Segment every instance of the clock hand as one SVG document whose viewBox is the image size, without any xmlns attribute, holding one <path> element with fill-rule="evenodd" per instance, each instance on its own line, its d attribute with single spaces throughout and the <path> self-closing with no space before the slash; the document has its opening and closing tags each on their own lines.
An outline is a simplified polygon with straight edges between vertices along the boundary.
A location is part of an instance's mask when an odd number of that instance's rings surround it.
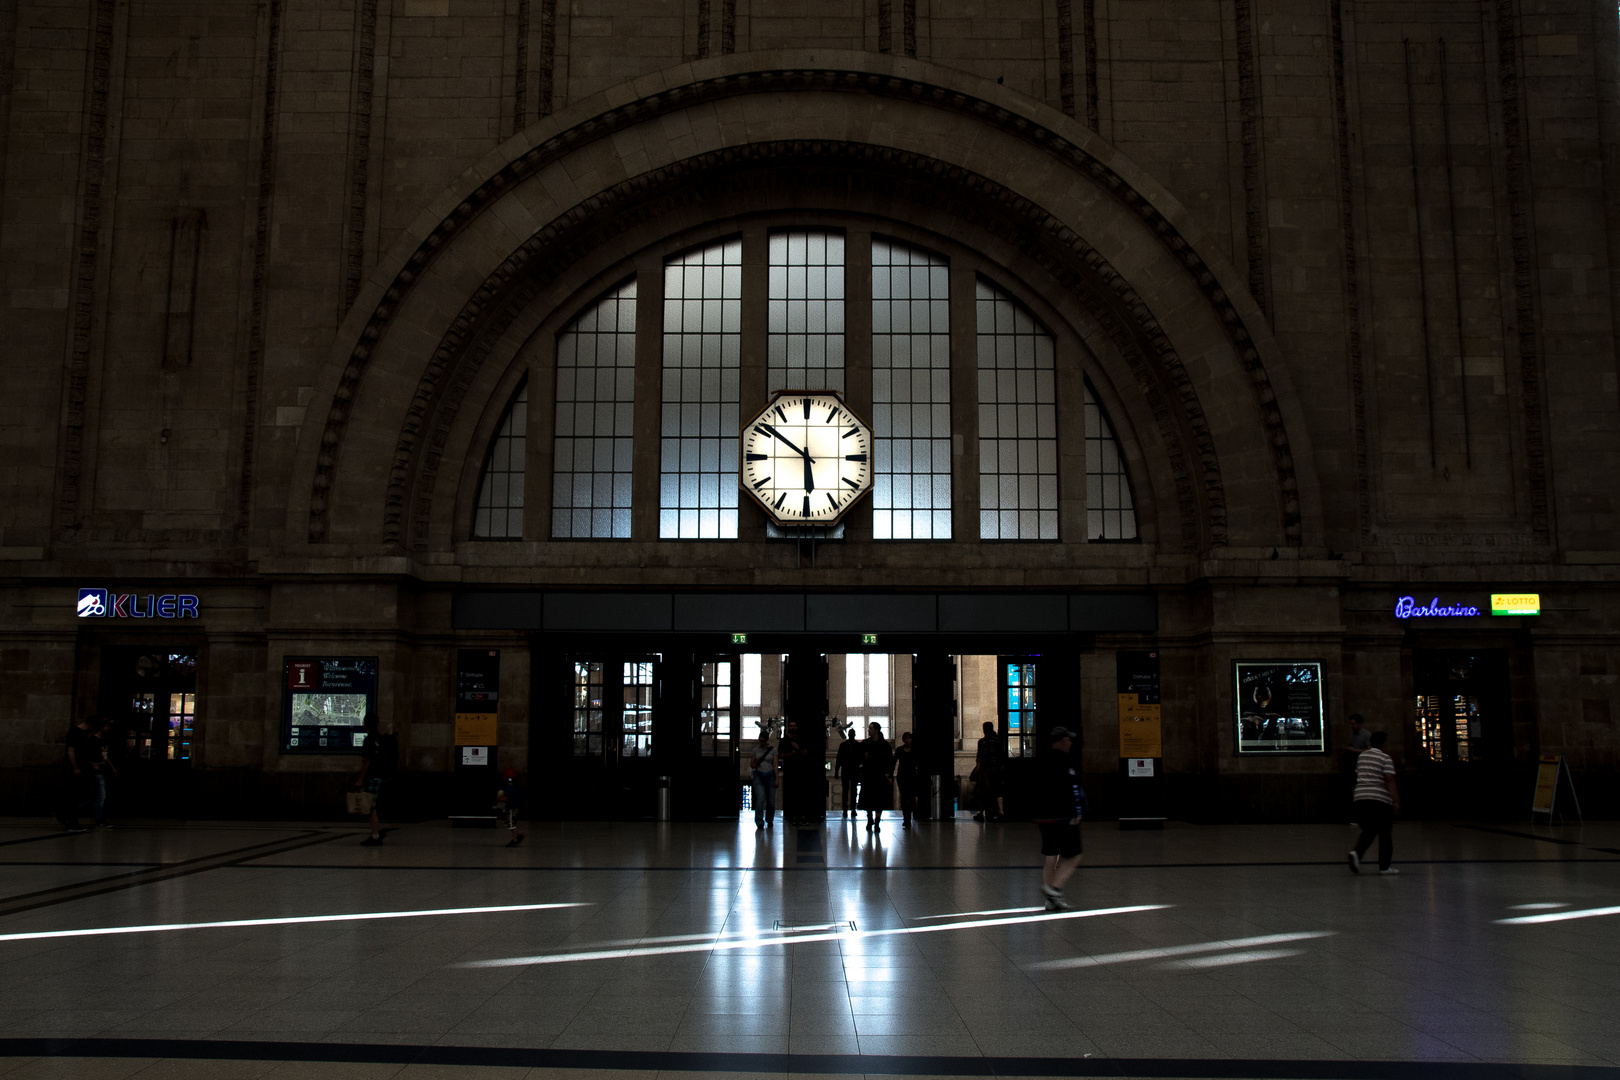
<svg viewBox="0 0 1620 1080">
<path fill-rule="evenodd" d="M 806 454 L 804 460 L 804 468 L 805 488 L 806 492 L 814 490 L 814 486 L 812 466 L 812 459 Z"/>
<path fill-rule="evenodd" d="M 795 452 L 806 458 L 807 461 L 813 462 L 814 459 L 810 457 L 806 451 L 799 448 L 769 424 L 761 424 L 760 427 L 769 434 Z"/>
</svg>

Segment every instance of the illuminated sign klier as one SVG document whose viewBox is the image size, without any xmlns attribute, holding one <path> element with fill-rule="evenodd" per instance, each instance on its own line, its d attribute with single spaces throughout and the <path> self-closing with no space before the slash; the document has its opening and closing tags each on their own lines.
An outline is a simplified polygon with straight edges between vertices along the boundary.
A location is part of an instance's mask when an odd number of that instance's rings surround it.
<svg viewBox="0 0 1620 1080">
<path fill-rule="evenodd" d="M 199 597 L 189 594 L 126 594 L 100 588 L 80 588 L 77 602 L 77 614 L 79 618 L 199 618 Z"/>
</svg>

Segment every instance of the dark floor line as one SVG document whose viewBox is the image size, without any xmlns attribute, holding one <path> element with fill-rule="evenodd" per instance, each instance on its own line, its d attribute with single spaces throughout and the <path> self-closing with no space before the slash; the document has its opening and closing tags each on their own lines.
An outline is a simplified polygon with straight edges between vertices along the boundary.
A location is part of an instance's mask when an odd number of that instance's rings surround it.
<svg viewBox="0 0 1620 1080">
<path fill-rule="evenodd" d="M 800 870 L 881 872 L 924 871 L 1009 871 L 1022 873 L 1042 869 L 1039 864 L 902 865 L 836 865 L 808 867 L 768 865 L 761 866 L 503 866 L 469 864 L 420 864 L 416 865 L 255 863 L 235 868 L 262 870 L 316 870 L 529 872 L 601 872 L 624 873 L 657 872 L 692 873 L 763 873 Z M 1082 864 L 1079 871 L 1120 870 L 1327 867 L 1344 868 L 1343 858 L 1329 860 L 1255 862 L 1116 864 Z M 1620 859 L 1596 858 L 1574 858 L 1558 859 L 1517 858 L 1511 859 L 1401 859 L 1401 865 L 1563 865 L 1573 863 L 1616 864 Z"/>
<path fill-rule="evenodd" d="M 68 860 L 0 860 L 0 867 L 26 867 L 30 866 L 47 867 L 155 867 L 165 865 L 158 861 L 90 861 Z"/>
<path fill-rule="evenodd" d="M 348 832 L 314 834 L 306 832 L 289 840 L 267 842 L 110 876 L 7 897 L 0 899 L 0 917 L 128 889 L 239 864 L 254 859 L 296 850 L 350 836 Z"/>
<path fill-rule="evenodd" d="M 1183 1058 L 1083 1058 L 860 1055 L 598 1050 L 231 1040 L 141 1038 L 30 1039 L 0 1038 L 0 1057 L 129 1058 L 552 1068 L 641 1071 L 964 1076 L 1253 1078 L 1263 1080 L 1620 1080 L 1620 1067 L 1462 1062 Z"/>
<path fill-rule="evenodd" d="M 71 833 L 62 828 L 58 830 L 40 835 L 0 841 L 0 846 L 7 846 L 63 838 L 77 834 Z"/>
<path fill-rule="evenodd" d="M 1568 846 L 1582 846 L 1582 841 L 1544 836 L 1502 828 L 1475 824 L 1454 823 L 1455 827 L 1475 831 L 1483 832 Z"/>
</svg>

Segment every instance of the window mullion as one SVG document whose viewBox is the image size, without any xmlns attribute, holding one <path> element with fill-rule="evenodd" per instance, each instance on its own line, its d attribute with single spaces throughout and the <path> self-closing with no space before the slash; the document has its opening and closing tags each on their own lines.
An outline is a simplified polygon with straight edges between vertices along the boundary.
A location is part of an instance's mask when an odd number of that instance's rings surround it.
<svg viewBox="0 0 1620 1080">
<path fill-rule="evenodd" d="M 662 265 L 637 271 L 637 286 L 634 429 L 635 433 L 632 499 L 632 539 L 640 541 L 657 540 L 659 531 L 659 469 L 661 446 L 661 428 L 664 274 Z"/>
<path fill-rule="evenodd" d="M 768 230 L 764 224 L 751 224 L 742 233 L 741 364 L 739 375 L 739 420 L 755 415 L 764 405 L 767 395 L 769 260 Z M 763 542 L 766 534 L 766 521 L 763 509 L 752 498 L 738 498 L 738 540 Z"/>
<path fill-rule="evenodd" d="M 845 374 L 846 398 L 851 408 L 870 424 L 873 416 L 872 367 L 872 292 L 871 233 L 866 230 L 849 230 L 845 247 L 846 268 L 845 273 Z M 860 500 L 845 519 L 846 537 L 853 544 L 872 540 L 872 499 L 868 497 Z"/>
<path fill-rule="evenodd" d="M 952 517 L 953 535 L 961 542 L 976 541 L 979 536 L 980 483 L 978 449 L 979 434 L 978 411 L 976 308 L 977 272 L 958 258 L 952 260 L 950 293 L 952 461 L 953 484 Z"/>
</svg>

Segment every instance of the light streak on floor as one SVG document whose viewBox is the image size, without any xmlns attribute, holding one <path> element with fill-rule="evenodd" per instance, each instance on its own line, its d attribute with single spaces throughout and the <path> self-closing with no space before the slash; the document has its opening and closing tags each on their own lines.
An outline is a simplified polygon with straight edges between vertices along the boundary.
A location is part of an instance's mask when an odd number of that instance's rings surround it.
<svg viewBox="0 0 1620 1080">
<path fill-rule="evenodd" d="M 786 934 L 774 935 L 770 932 L 732 937 L 723 936 L 701 944 L 590 950 L 467 962 L 455 966 L 473 969 L 510 967 L 683 954 L 687 953 L 836 941 L 854 943 L 875 938 L 975 929 L 1162 910 L 1172 905 L 1153 904 L 1086 910 L 920 926 L 848 931 L 837 933 Z"/>
<path fill-rule="evenodd" d="M 1509 910 L 1524 910 L 1528 911 L 1549 910 L 1571 907 L 1568 902 L 1533 902 L 1513 905 L 1510 906 Z"/>
<path fill-rule="evenodd" d="M 583 903 L 533 904 L 375 912 L 185 923 L 157 924 L 0 934 L 0 942 L 154 933 L 185 930 L 256 927 L 332 923 L 445 916 L 523 912 L 589 906 Z"/>
<path fill-rule="evenodd" d="M 1496 920 L 1497 924 L 1511 925 L 1538 924 L 1606 916 L 1620 914 L 1620 906 L 1605 907 L 1553 912 L 1541 914 L 1500 919 Z"/>
<path fill-rule="evenodd" d="M 1199 969 L 1220 967 L 1301 955 L 1302 950 L 1294 949 L 1275 949 L 1271 950 L 1253 950 L 1175 961 L 1170 967 L 1182 966 Z"/>
<path fill-rule="evenodd" d="M 1044 907 L 1038 906 L 961 912 L 916 917 L 912 921 L 936 920 L 1027 913 L 1045 911 Z"/>
<path fill-rule="evenodd" d="M 1159 959 L 1168 959 L 1201 953 L 1218 952 L 1334 936 L 1336 931 L 1312 931 L 1268 935 L 1184 945 L 1153 948 L 1041 962 L 1031 966 L 1033 970 L 1047 971 L 1110 965 Z"/>
</svg>

